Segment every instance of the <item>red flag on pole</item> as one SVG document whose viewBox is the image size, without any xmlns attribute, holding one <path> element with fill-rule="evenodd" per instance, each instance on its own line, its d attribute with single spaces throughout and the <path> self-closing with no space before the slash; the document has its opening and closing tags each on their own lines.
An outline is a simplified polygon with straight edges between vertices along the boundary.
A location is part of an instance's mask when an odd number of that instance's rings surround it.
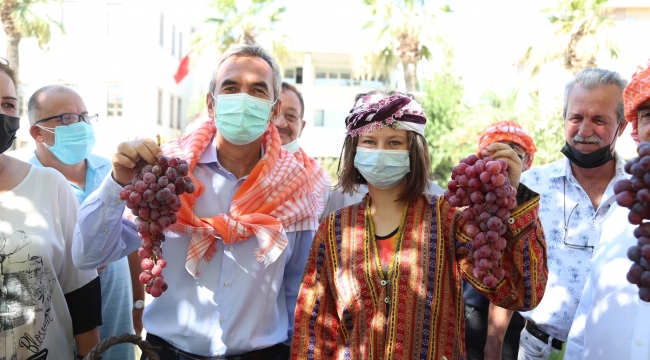
<svg viewBox="0 0 650 360">
<path fill-rule="evenodd" d="M 186 77 L 190 70 L 192 66 L 192 62 L 193 62 L 191 58 L 192 54 L 191 50 L 190 52 L 181 59 L 180 63 L 176 72 L 174 76 L 175 82 L 178 84 Z"/>
</svg>

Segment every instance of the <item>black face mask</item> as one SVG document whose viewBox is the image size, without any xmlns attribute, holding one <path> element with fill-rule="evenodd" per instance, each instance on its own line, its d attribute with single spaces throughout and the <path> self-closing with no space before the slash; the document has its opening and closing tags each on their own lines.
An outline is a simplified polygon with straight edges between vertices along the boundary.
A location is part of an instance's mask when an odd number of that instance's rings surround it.
<svg viewBox="0 0 650 360">
<path fill-rule="evenodd" d="M 20 118 L 16 117 L 9 116 L 5 114 L 0 114 L 0 154 L 4 153 L 11 146 L 13 142 L 16 137 L 15 135 L 19 127 L 19 122 Z"/>
<path fill-rule="evenodd" d="M 607 146 L 587 154 L 582 153 L 567 142 L 565 144 L 561 151 L 570 161 L 572 163 L 582 168 L 587 168 L 587 169 L 599 167 L 605 164 L 613 159 L 613 155 L 611 151 L 611 147 L 617 137 L 620 126 L 620 123 L 617 127 L 614 137 L 611 143 Z"/>
</svg>

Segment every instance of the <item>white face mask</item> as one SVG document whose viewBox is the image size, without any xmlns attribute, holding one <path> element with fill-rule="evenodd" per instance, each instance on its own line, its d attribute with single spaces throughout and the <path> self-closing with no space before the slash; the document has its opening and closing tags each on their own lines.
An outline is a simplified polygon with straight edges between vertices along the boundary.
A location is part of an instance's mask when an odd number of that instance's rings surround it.
<svg viewBox="0 0 650 360">
<path fill-rule="evenodd" d="M 296 137 L 296 139 L 284 145 L 282 145 L 283 148 L 293 153 L 295 153 L 299 151 L 300 149 L 300 145 L 298 144 L 298 140 Z"/>
<path fill-rule="evenodd" d="M 357 147 L 357 152 L 355 156 L 354 165 L 369 184 L 378 189 L 387 189 L 397 185 L 410 170 L 409 150 L 394 150 L 372 149 Z"/>
</svg>

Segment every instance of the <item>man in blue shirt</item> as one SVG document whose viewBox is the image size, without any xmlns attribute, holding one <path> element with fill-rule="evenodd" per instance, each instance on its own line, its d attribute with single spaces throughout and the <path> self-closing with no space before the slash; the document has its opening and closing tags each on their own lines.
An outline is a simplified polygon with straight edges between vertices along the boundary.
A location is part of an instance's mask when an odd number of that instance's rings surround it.
<svg viewBox="0 0 650 360">
<path fill-rule="evenodd" d="M 95 142 L 95 136 L 92 123 L 97 120 L 98 114 L 89 114 L 80 95 L 68 87 L 57 85 L 50 85 L 39 89 L 30 98 L 28 104 L 28 112 L 30 123 L 30 133 L 35 140 L 36 150 L 24 151 L 18 150 L 11 155 L 36 166 L 54 168 L 64 175 L 71 185 L 80 204 L 98 187 L 112 168 L 109 160 L 90 153 Z M 142 310 L 133 310 L 133 295 L 129 265 L 126 257 L 98 269 L 101 285 L 103 325 L 98 328 L 101 340 L 116 335 L 134 332 L 133 316 L 141 316 Z M 123 344 L 112 347 L 103 353 L 103 359 L 135 359 L 134 345 Z M 144 300 L 144 292 L 139 296 Z"/>
<path fill-rule="evenodd" d="M 169 289 L 145 308 L 143 319 L 148 341 L 159 348 L 160 359 L 288 359 L 297 297 L 304 269 L 317 225 L 317 196 L 311 180 L 289 151 L 282 149 L 278 133 L 270 121 L 280 114 L 280 70 L 274 59 L 259 46 L 245 45 L 231 48 L 219 60 L 206 97 L 209 117 L 180 141 L 176 140 L 162 147 L 166 151 L 187 160 L 197 189 L 191 197 L 184 195 L 183 200 L 192 213 L 180 211 L 179 222 L 164 230 L 166 239 L 162 244 L 163 255 L 167 262 L 163 275 Z M 74 239 L 73 259 L 79 268 L 92 268 L 117 259 L 140 247 L 141 240 L 133 227 L 121 224 L 125 203 L 118 195 L 124 185 L 133 180 L 135 163 L 142 158 L 152 165 L 163 152 L 151 139 L 121 143 L 112 161 L 112 176 L 105 179 L 98 192 L 92 194 L 82 206 Z M 300 185 L 287 190 L 298 181 Z"/>
</svg>

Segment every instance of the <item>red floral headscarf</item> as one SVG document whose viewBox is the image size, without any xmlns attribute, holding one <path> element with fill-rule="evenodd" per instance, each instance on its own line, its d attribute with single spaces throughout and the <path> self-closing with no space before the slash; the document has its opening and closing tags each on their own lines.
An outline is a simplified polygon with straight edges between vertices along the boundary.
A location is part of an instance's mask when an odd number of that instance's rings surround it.
<svg viewBox="0 0 650 360">
<path fill-rule="evenodd" d="M 507 120 L 503 121 L 500 121 L 487 126 L 481 133 L 479 141 L 478 152 L 495 142 L 512 142 L 517 144 L 525 150 L 528 155 L 528 160 L 526 164 L 526 168 L 532 167 L 535 152 L 537 151 L 532 138 L 528 133 L 526 133 L 520 125 L 513 121 Z"/>
<path fill-rule="evenodd" d="M 632 129 L 631 136 L 636 143 L 639 143 L 638 130 L 638 121 L 637 108 L 643 103 L 650 98 L 650 60 L 644 69 L 639 69 L 625 88 L 623 94 L 623 98 L 625 110 L 625 115 L 626 121 L 632 123 Z"/>
</svg>

